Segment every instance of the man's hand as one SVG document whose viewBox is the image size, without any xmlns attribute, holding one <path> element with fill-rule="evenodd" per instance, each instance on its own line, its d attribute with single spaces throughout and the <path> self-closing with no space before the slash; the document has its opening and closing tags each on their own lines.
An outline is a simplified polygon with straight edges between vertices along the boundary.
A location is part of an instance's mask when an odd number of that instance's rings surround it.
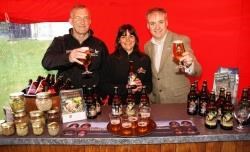
<svg viewBox="0 0 250 152">
<path fill-rule="evenodd" d="M 140 92 L 142 89 L 142 83 L 140 79 L 138 78 L 136 78 L 135 81 L 135 83 L 137 87 L 134 89 L 132 89 L 132 93 L 135 94 L 133 93 Z"/>
<path fill-rule="evenodd" d="M 184 66 L 188 68 L 188 66 L 189 68 L 192 63 L 193 63 L 193 59 L 189 52 L 184 52 L 182 55 L 181 59 L 180 57 L 180 62 L 184 64 Z"/>
<path fill-rule="evenodd" d="M 86 53 L 85 53 L 88 49 L 89 51 L 89 47 L 82 47 L 80 48 L 74 49 L 70 52 L 69 56 L 69 60 L 71 63 L 75 62 L 81 65 L 83 64 L 82 60 L 85 59 L 86 59 Z"/>
</svg>

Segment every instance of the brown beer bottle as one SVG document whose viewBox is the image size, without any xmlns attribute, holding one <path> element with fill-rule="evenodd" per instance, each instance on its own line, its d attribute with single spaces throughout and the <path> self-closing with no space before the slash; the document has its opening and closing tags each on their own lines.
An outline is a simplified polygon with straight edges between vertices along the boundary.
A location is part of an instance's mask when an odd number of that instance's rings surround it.
<svg viewBox="0 0 250 152">
<path fill-rule="evenodd" d="M 122 115 L 122 106 L 120 97 L 118 93 L 118 88 L 116 85 L 114 88 L 114 93 L 112 101 L 112 115 Z"/>
<path fill-rule="evenodd" d="M 149 97 L 148 96 L 146 91 L 146 87 L 145 84 L 142 88 L 141 96 L 139 106 L 139 108 L 144 107 L 142 106 L 150 107 Z"/>
<path fill-rule="evenodd" d="M 133 89 L 137 87 L 135 83 L 135 81 L 137 77 L 136 72 L 135 74 L 134 61 L 129 61 L 129 66 L 128 81 L 128 85 Z"/>
<path fill-rule="evenodd" d="M 133 94 L 132 93 L 132 88 L 129 86 L 127 90 L 128 90 L 128 94 L 126 100 L 126 114 L 129 115 L 134 115 L 135 113 L 135 98 Z"/>
<path fill-rule="evenodd" d="M 223 104 L 225 101 L 225 88 L 220 88 L 220 91 L 218 99 L 216 100 L 216 104 L 218 113 L 217 117 L 217 121 L 220 122 L 222 113 L 222 108 Z"/>
<path fill-rule="evenodd" d="M 86 114 L 88 119 L 95 119 L 97 116 L 96 108 L 96 104 L 93 99 L 92 94 L 92 89 L 93 88 L 89 87 L 87 89 L 87 97 L 85 102 L 86 106 Z"/>
<path fill-rule="evenodd" d="M 205 127 L 209 129 L 213 129 L 217 128 L 217 108 L 215 104 L 215 92 L 213 91 L 211 91 L 208 103 L 206 107 L 205 125 Z"/>
<path fill-rule="evenodd" d="M 198 100 L 195 88 L 195 84 L 191 84 L 190 92 L 189 92 L 187 100 L 187 113 L 190 115 L 196 115 L 198 110 L 198 103 L 197 98 Z"/>
<path fill-rule="evenodd" d="M 233 113 L 234 107 L 232 103 L 231 92 L 227 92 L 226 95 L 226 99 L 223 105 L 222 110 L 222 115 L 220 123 L 220 127 L 225 130 L 232 130 L 233 128 Z"/>
<path fill-rule="evenodd" d="M 209 99 L 208 92 L 207 94 L 208 90 L 207 87 L 207 83 L 203 83 L 201 93 L 200 91 L 199 100 L 199 106 L 198 110 L 199 108 L 198 112 L 200 116 L 205 116 L 206 114 L 206 106 Z"/>
<path fill-rule="evenodd" d="M 97 115 L 100 115 L 102 111 L 101 108 L 101 100 L 99 94 L 98 96 L 96 85 L 93 85 L 92 89 L 93 87 L 93 97 L 94 101 L 96 104 L 96 109 Z"/>
</svg>

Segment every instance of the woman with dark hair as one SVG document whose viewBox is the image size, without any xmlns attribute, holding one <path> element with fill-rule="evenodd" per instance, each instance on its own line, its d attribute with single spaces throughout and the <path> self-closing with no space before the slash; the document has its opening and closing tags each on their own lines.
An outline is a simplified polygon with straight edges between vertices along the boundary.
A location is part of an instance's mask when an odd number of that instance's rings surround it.
<svg viewBox="0 0 250 152">
<path fill-rule="evenodd" d="M 139 50 L 139 39 L 136 32 L 135 28 L 129 24 L 125 24 L 119 28 L 115 42 L 115 51 L 110 55 L 103 74 L 102 80 L 102 84 L 100 85 L 102 92 L 109 96 L 109 104 L 111 104 L 114 91 L 114 87 L 117 86 L 119 95 L 121 96 L 122 102 L 124 105 L 127 95 L 128 80 L 129 70 L 129 62 L 133 60 L 134 69 L 135 75 L 136 73 L 135 87 L 132 91 L 135 95 L 136 103 L 139 104 L 140 95 L 143 85 L 145 85 L 147 89 L 147 93 L 150 93 L 152 89 L 152 82 L 151 65 L 150 58 Z"/>
</svg>

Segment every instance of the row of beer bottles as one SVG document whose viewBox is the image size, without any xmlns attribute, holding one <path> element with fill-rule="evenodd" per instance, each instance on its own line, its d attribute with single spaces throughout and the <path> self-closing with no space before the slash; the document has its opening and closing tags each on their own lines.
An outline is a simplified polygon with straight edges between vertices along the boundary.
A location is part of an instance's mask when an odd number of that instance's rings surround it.
<svg viewBox="0 0 250 152">
<path fill-rule="evenodd" d="M 132 92 L 132 88 L 134 87 L 128 87 L 127 92 L 128 90 L 128 92 L 125 105 L 122 105 L 121 98 L 118 92 L 118 88 L 119 89 L 116 85 L 114 88 L 114 94 L 112 102 L 112 115 L 123 115 L 121 114 L 126 113 L 128 115 L 132 115 L 136 113 L 135 102 L 135 98 Z M 140 99 L 139 108 L 145 106 L 149 107 L 150 105 L 149 99 L 147 95 L 146 88 L 146 86 L 143 86 L 142 89 Z M 124 106 L 125 108 L 122 107 Z"/>
<path fill-rule="evenodd" d="M 30 95 L 34 95 L 40 92 L 49 92 L 53 95 L 54 94 L 59 94 L 60 89 L 61 90 L 66 90 L 75 88 L 74 87 L 71 83 L 71 79 L 69 78 L 68 77 L 64 83 L 63 78 L 63 76 L 59 76 L 56 80 L 55 75 L 56 74 L 48 74 L 46 77 L 46 78 L 42 76 L 38 76 L 36 80 L 37 81 L 32 81 L 32 79 L 29 79 L 28 85 L 23 91 L 25 94 Z"/>
<path fill-rule="evenodd" d="M 97 116 L 101 114 L 102 110 L 101 109 L 101 104 L 102 104 L 100 96 L 98 95 L 96 85 L 94 85 L 91 87 L 87 87 L 87 85 L 83 85 L 82 87 L 83 93 L 83 97 L 85 104 L 86 115 L 88 119 L 93 119 L 97 118 Z"/>
</svg>

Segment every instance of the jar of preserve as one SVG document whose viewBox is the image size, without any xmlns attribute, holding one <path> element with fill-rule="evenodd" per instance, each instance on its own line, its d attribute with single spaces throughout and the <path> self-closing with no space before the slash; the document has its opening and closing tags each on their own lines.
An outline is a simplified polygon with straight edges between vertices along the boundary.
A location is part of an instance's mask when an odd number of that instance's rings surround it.
<svg viewBox="0 0 250 152">
<path fill-rule="evenodd" d="M 32 126 L 33 134 L 36 135 L 42 135 L 44 131 L 44 124 L 40 123 L 42 122 L 37 121 L 33 123 L 32 122 Z"/>
<path fill-rule="evenodd" d="M 60 122 L 61 119 L 60 114 L 58 109 L 51 109 L 53 110 L 49 110 L 47 113 L 47 123 L 55 122 L 60 123 L 61 121 Z"/>
<path fill-rule="evenodd" d="M 16 132 L 17 136 L 24 136 L 28 135 L 28 123 L 22 122 L 24 123 L 17 123 L 16 126 Z"/>
<path fill-rule="evenodd" d="M 52 123 L 48 123 L 47 128 L 48 126 L 48 132 L 50 136 L 54 136 L 58 135 L 60 128 L 59 123 L 57 122 L 50 122 Z"/>
<path fill-rule="evenodd" d="M 2 129 L 3 131 L 2 127 L 2 124 L 5 123 L 5 120 L 0 120 L 0 135 L 2 135 Z"/>
<path fill-rule="evenodd" d="M 24 111 L 20 111 L 22 112 L 15 113 L 14 116 L 14 120 L 15 124 L 20 123 L 27 123 L 27 125 L 29 121 L 27 120 L 29 120 L 27 114 L 26 116 L 26 112 Z"/>
<path fill-rule="evenodd" d="M 24 94 L 23 92 L 14 92 L 16 93 L 12 93 L 9 95 L 10 99 L 10 106 L 13 112 L 16 113 L 21 111 L 25 111 L 25 107 Z"/>
<path fill-rule="evenodd" d="M 30 111 L 30 121 L 32 124 L 36 122 L 41 122 L 44 126 L 45 124 L 45 120 L 44 113 L 43 112 L 39 110 L 34 110 L 36 111 Z"/>
<path fill-rule="evenodd" d="M 51 109 L 52 105 L 52 100 L 50 96 L 50 93 L 48 92 L 41 92 L 37 94 L 36 95 L 36 105 L 38 109 L 38 110 L 43 111 L 47 111 Z"/>
<path fill-rule="evenodd" d="M 6 136 L 9 136 L 14 134 L 15 132 L 14 123 L 12 122 L 5 122 L 7 123 L 3 123 L 2 126 L 2 134 Z"/>
</svg>

